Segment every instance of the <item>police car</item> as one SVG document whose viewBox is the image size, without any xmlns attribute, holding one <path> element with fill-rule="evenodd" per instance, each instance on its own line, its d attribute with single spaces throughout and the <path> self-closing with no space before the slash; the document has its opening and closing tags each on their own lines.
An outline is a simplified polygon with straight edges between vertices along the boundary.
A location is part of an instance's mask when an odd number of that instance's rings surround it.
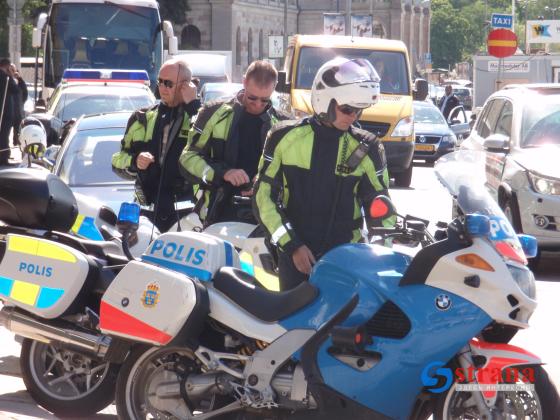
<svg viewBox="0 0 560 420">
<path fill-rule="evenodd" d="M 491 95 L 480 112 L 469 138 L 462 143 L 461 148 L 479 150 L 484 150 L 486 158 L 485 166 L 487 186 L 493 194 L 516 230 L 536 237 L 542 250 L 560 251 L 560 84 L 530 84 L 509 86 Z"/>
<path fill-rule="evenodd" d="M 65 125 L 77 119 L 82 115 L 103 113 L 117 111 L 131 111 L 154 104 L 156 99 L 149 86 L 149 79 L 146 71 L 132 70 L 76 69 L 69 69 L 64 72 L 62 81 L 45 104 L 39 104 L 32 115 L 37 118 L 43 123 L 48 134 L 48 144 L 58 144 Z"/>
</svg>

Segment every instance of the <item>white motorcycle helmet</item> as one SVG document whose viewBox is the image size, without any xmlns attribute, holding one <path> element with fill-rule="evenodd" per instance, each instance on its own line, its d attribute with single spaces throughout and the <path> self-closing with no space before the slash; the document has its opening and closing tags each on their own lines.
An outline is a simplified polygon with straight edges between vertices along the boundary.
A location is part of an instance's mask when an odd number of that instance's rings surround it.
<svg viewBox="0 0 560 420">
<path fill-rule="evenodd" d="M 38 119 L 31 117 L 27 117 L 21 122 L 20 141 L 20 148 L 24 156 L 27 155 L 32 158 L 37 159 L 44 155 L 47 145 L 47 135 L 42 123 Z"/>
<path fill-rule="evenodd" d="M 335 104 L 341 106 L 346 105 L 354 108 L 365 109 L 377 103 L 380 91 L 379 83 L 380 79 L 372 64 L 367 59 L 350 59 L 338 57 L 323 64 L 318 71 L 313 82 L 311 94 L 311 103 L 315 114 L 321 120 L 331 122 L 335 120 Z"/>
</svg>

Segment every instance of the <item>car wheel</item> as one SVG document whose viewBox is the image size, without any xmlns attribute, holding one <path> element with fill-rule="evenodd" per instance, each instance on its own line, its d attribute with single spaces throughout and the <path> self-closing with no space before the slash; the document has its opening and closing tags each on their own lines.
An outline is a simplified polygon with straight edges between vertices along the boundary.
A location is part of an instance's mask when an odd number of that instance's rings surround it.
<svg viewBox="0 0 560 420">
<path fill-rule="evenodd" d="M 406 188 L 410 187 L 412 177 L 413 167 L 412 162 L 409 167 L 403 172 L 398 173 L 394 174 L 395 184 L 397 187 Z"/>
<path fill-rule="evenodd" d="M 522 233 L 522 227 L 520 214 L 518 205 L 517 201 L 515 197 L 507 197 L 503 203 L 502 206 L 504 213 L 514 228 L 516 233 Z M 533 258 L 529 258 L 528 261 L 530 269 L 534 271 L 536 270 L 539 263 L 541 254 L 539 249 L 537 256 Z"/>
<path fill-rule="evenodd" d="M 504 199 L 502 205 L 502 209 L 507 218 L 510 222 L 516 233 L 522 233 L 522 228 L 520 214 L 518 204 L 516 198 L 511 196 Z"/>
</svg>

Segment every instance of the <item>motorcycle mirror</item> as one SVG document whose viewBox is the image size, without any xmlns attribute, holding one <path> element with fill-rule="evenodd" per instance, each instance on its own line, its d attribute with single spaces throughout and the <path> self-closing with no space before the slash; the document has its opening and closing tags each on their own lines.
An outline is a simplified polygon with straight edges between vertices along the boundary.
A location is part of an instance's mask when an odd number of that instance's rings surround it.
<svg viewBox="0 0 560 420">
<path fill-rule="evenodd" d="M 374 219 L 381 219 L 396 215 L 396 211 L 392 202 L 389 197 L 382 195 L 375 197 L 370 206 L 370 216 Z"/>
</svg>

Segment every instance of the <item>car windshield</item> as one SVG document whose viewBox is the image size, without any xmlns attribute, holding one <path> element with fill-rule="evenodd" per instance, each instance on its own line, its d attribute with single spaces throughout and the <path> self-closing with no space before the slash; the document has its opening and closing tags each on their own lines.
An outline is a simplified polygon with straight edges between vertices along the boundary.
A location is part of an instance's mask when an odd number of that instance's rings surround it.
<svg viewBox="0 0 560 420">
<path fill-rule="evenodd" d="M 419 123 L 438 124 L 447 124 L 443 116 L 440 111 L 436 108 L 431 106 L 426 106 L 414 104 L 414 120 L 415 124 Z"/>
<path fill-rule="evenodd" d="M 104 94 L 63 93 L 60 98 L 53 113 L 56 117 L 63 121 L 67 121 L 73 118 L 78 118 L 83 115 L 120 111 L 133 111 L 137 109 L 151 105 L 153 103 L 153 99 L 145 93 L 139 94 L 134 94 L 130 92 L 119 91 L 118 93 Z"/>
<path fill-rule="evenodd" d="M 375 68 L 381 79 L 380 84 L 381 93 L 404 95 L 410 95 L 410 89 L 405 55 L 401 52 L 383 51 L 373 51 L 369 49 L 341 48 L 303 47 L 300 51 L 296 81 L 296 89 L 311 89 L 312 83 L 319 68 L 326 62 L 338 56 L 345 57 L 349 59 L 356 59 L 361 58 L 369 60 Z"/>
<path fill-rule="evenodd" d="M 60 165 L 58 173 L 59 177 L 71 187 L 97 186 L 111 184 L 132 184 L 132 182 L 124 180 L 112 171 L 111 164 L 111 156 L 120 149 L 120 142 L 124 134 L 125 127 L 123 127 L 78 131 L 74 137 L 67 140 L 71 142 L 63 156 Z"/>
<path fill-rule="evenodd" d="M 522 148 L 537 147 L 548 145 L 553 145 L 560 146 L 560 95 L 553 95 L 549 96 L 539 95 L 538 100 L 532 101 L 527 101 L 524 108 L 520 140 L 520 145 Z"/>
</svg>

